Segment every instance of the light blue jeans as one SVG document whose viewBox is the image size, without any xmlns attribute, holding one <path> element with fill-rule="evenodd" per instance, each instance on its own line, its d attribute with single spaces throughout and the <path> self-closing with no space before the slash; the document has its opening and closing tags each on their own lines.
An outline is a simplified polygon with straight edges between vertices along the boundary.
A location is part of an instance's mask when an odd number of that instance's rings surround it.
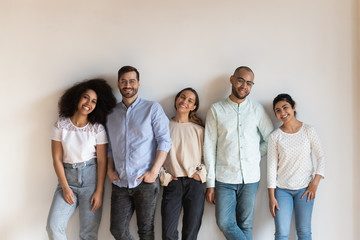
<svg viewBox="0 0 360 240">
<path fill-rule="evenodd" d="M 96 159 L 91 160 L 86 162 L 88 164 L 80 164 L 71 166 L 70 164 L 64 164 L 64 168 L 67 181 L 74 194 L 75 204 L 71 205 L 66 202 L 63 197 L 63 192 L 60 184 L 58 185 L 54 195 L 47 222 L 47 231 L 50 240 L 66 240 L 66 227 L 71 216 L 77 207 L 79 207 L 80 227 L 80 239 L 85 240 L 96 240 L 102 213 L 102 207 L 95 211 L 90 210 L 92 207 L 90 203 L 91 198 L 96 189 L 97 177 L 97 170 Z"/>
<path fill-rule="evenodd" d="M 278 203 L 280 210 L 276 210 L 275 214 L 275 239 L 278 240 L 288 239 L 290 231 L 291 219 L 294 208 L 295 214 L 295 222 L 297 234 L 299 240 L 311 240 L 311 221 L 314 199 L 312 201 L 306 202 L 307 196 L 301 197 L 307 188 L 296 190 L 290 190 L 279 188 L 275 188 L 275 197 Z"/>
<path fill-rule="evenodd" d="M 239 184 L 229 184 L 216 181 L 215 186 L 215 207 L 217 224 L 225 236 L 227 240 L 252 240 L 252 229 L 254 210 L 255 198 L 259 183 Z"/>
</svg>

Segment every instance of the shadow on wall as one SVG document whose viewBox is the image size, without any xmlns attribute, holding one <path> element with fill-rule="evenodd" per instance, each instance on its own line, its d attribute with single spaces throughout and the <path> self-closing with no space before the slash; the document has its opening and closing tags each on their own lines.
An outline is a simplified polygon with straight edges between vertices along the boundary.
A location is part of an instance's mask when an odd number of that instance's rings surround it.
<svg viewBox="0 0 360 240">
<path fill-rule="evenodd" d="M 13 199 L 12 203 L 17 205 L 14 212 L 11 213 L 11 217 L 1 224 L 1 239 L 28 239 L 33 233 L 42 232 L 45 240 L 46 238 L 46 221 L 52 198 L 52 194 L 54 193 L 57 181 L 53 168 L 50 147 L 50 132 L 53 124 L 57 117 L 57 98 L 62 92 L 58 91 L 29 104 L 26 108 L 22 108 L 14 111 L 13 118 L 18 129 L 14 133 L 20 132 L 22 134 L 16 138 L 18 139 L 15 145 L 27 147 L 18 150 L 14 155 L 16 156 L 20 155 L 20 159 L 12 159 L 16 173 L 13 177 L 19 185 L 15 190 L 20 195 L 20 199 Z M 49 193 L 43 199 L 41 192 Z M 17 227 L 21 225 L 21 232 Z M 47 119 L 53 119 L 52 123 Z M 29 160 L 34 158 L 36 162 Z M 20 165 L 15 164 L 20 162 Z M 47 116 L 54 116 L 53 118 Z"/>
<path fill-rule="evenodd" d="M 231 88 L 230 79 L 230 75 L 225 75 L 225 74 L 217 77 L 209 81 L 206 85 L 206 89 L 202 89 L 202 104 L 201 108 L 205 113 L 204 117 L 212 104 L 219 101 L 224 98 L 229 96 L 230 94 Z"/>
<path fill-rule="evenodd" d="M 360 11 L 359 9 L 360 5 L 360 1 L 354 1 L 353 11 L 357 18 L 354 30 L 355 38 L 353 47 L 355 50 L 353 53 L 353 63 L 354 61 L 353 70 L 353 74 L 354 78 L 353 83 L 353 98 L 354 120 L 353 127 L 354 131 L 353 140 L 353 187 L 354 199 L 359 199 L 360 195 L 359 184 L 360 186 L 360 177 L 359 173 L 360 169 L 360 163 L 359 159 L 360 153 L 360 109 L 358 106 L 360 103 L 360 71 L 359 67 L 360 63 L 360 46 L 359 42 L 360 38 L 360 29 L 359 31 L 360 23 Z M 360 206 L 358 202 L 354 200 L 353 205 L 353 221 L 354 231 L 353 236 L 359 236 L 360 232 L 360 228 L 356 227 L 360 225 L 360 215 L 358 214 L 360 211 Z"/>
<path fill-rule="evenodd" d="M 158 102 L 163 108 L 168 118 L 170 119 L 175 116 L 175 112 L 176 112 L 174 105 L 175 99 L 175 95 L 176 97 L 177 92 L 173 94 L 160 99 Z"/>
</svg>

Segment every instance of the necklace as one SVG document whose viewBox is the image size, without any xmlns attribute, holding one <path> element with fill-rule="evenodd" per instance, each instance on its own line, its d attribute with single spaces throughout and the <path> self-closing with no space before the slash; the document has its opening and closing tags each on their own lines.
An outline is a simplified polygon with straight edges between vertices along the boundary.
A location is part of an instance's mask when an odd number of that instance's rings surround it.
<svg viewBox="0 0 360 240">
<path fill-rule="evenodd" d="M 70 119 L 73 125 L 80 128 L 86 126 L 88 124 L 88 120 L 87 119 L 84 121 L 76 121 L 74 117 L 71 117 Z"/>
</svg>

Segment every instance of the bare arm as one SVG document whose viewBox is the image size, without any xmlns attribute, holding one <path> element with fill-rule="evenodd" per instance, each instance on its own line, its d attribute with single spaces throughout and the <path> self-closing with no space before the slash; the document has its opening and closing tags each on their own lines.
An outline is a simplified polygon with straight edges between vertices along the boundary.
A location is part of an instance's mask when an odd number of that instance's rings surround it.
<svg viewBox="0 0 360 240">
<path fill-rule="evenodd" d="M 92 210 L 95 211 L 102 205 L 103 195 L 104 184 L 106 175 L 107 165 L 107 161 L 106 156 L 107 148 L 106 144 L 96 145 L 97 161 L 97 186 L 96 190 L 91 199 L 91 204 L 93 205 Z"/>
<path fill-rule="evenodd" d="M 74 195 L 68 184 L 65 174 L 65 172 L 63 164 L 63 150 L 61 142 L 59 141 L 52 140 L 51 143 L 52 156 L 53 160 L 53 165 L 59 182 L 61 186 L 62 187 L 64 200 L 71 205 L 75 203 L 74 199 Z"/>
<path fill-rule="evenodd" d="M 115 170 L 114 161 L 113 157 L 108 157 L 107 160 L 108 160 L 107 163 L 107 174 L 110 182 L 112 183 L 114 181 L 120 182 L 120 180 L 119 176 Z"/>
<path fill-rule="evenodd" d="M 275 207 L 278 211 L 280 209 L 278 205 L 277 201 L 275 197 L 275 189 L 273 188 L 268 188 L 269 202 L 269 209 L 272 216 L 275 217 Z"/>
<path fill-rule="evenodd" d="M 209 187 L 211 188 L 207 188 L 206 191 L 206 198 L 207 202 L 209 202 L 211 204 L 215 204 L 215 188 L 213 187 Z"/>
</svg>

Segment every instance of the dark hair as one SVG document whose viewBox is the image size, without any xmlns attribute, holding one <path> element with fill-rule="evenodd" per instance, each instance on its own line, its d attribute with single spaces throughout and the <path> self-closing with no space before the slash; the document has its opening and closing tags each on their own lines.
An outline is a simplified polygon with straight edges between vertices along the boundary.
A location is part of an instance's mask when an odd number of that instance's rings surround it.
<svg viewBox="0 0 360 240">
<path fill-rule="evenodd" d="M 175 98 L 175 102 L 174 105 L 176 110 L 176 100 L 178 99 L 182 92 L 187 91 L 191 91 L 195 96 L 195 109 L 189 112 L 189 121 L 197 124 L 201 126 L 204 126 L 202 120 L 195 114 L 199 107 L 199 98 L 197 92 L 192 88 L 190 87 L 182 89 L 180 92 L 178 92 Z"/>
<path fill-rule="evenodd" d="M 140 80 L 139 72 L 138 71 L 135 67 L 129 66 L 125 66 L 121 67 L 118 71 L 118 80 L 119 80 L 121 76 L 125 73 L 132 72 L 134 71 L 136 74 L 137 80 Z"/>
<path fill-rule="evenodd" d="M 107 116 L 112 110 L 116 104 L 116 99 L 112 92 L 112 88 L 108 85 L 104 79 L 93 79 L 85 81 L 76 84 L 70 88 L 66 90 L 60 99 L 58 104 L 60 117 L 72 117 L 77 110 L 78 104 L 83 93 L 90 89 L 94 91 L 97 95 L 97 103 L 95 108 L 88 116 L 88 121 L 91 123 L 98 123 L 105 124 Z"/>
<path fill-rule="evenodd" d="M 238 71 L 243 70 L 245 70 L 252 73 L 254 77 L 254 73 L 251 68 L 250 68 L 246 66 L 241 66 L 237 68 L 236 68 L 233 75 L 235 75 Z"/>
<path fill-rule="evenodd" d="M 278 95 L 274 98 L 273 103 L 273 109 L 275 112 L 275 106 L 278 102 L 283 101 L 285 101 L 289 103 L 294 110 L 294 108 L 296 103 L 295 102 L 289 94 L 283 93 Z M 296 115 L 296 111 L 295 110 L 294 115 Z"/>
</svg>

